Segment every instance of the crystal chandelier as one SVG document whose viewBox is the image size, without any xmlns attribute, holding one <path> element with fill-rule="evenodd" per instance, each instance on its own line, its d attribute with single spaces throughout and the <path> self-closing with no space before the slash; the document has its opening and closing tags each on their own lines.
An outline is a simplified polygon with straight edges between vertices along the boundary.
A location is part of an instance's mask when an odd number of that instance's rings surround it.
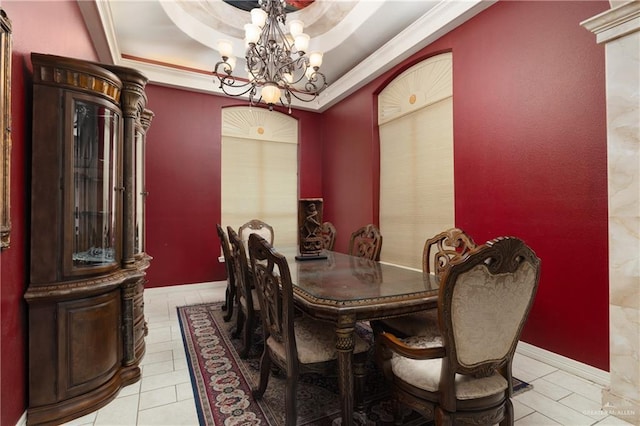
<svg viewBox="0 0 640 426">
<path fill-rule="evenodd" d="M 303 32 L 304 22 L 293 19 L 286 28 L 285 0 L 258 0 L 260 7 L 251 10 L 251 23 L 245 25 L 246 67 L 248 79 L 235 78 L 232 74 L 237 59 L 233 56 L 231 42 L 224 40 L 218 41 L 218 50 L 222 59 L 215 66 L 213 73 L 220 83 L 219 88 L 228 96 L 242 96 L 247 94 L 251 105 L 261 101 L 271 108 L 279 102 L 291 110 L 292 97 L 304 102 L 312 102 L 327 85 L 325 77 L 319 70 L 322 62 L 322 53 L 316 51 L 306 55 L 310 37 Z"/>
</svg>

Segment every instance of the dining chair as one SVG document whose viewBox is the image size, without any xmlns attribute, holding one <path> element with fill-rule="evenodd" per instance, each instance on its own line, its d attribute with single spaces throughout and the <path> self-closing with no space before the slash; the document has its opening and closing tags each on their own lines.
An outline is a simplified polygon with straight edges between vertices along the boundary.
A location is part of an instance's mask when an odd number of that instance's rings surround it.
<svg viewBox="0 0 640 426">
<path fill-rule="evenodd" d="M 261 220 L 257 219 L 252 219 L 239 227 L 238 234 L 245 247 L 245 250 L 248 256 L 248 241 L 250 233 L 256 233 L 260 235 L 268 241 L 272 246 L 274 242 L 274 231 L 272 226 L 265 222 Z"/>
<path fill-rule="evenodd" d="M 279 253 L 261 236 L 252 233 L 249 238 L 249 254 L 258 297 L 260 302 L 265 345 L 260 364 L 260 377 L 258 387 L 253 390 L 253 398 L 260 399 L 266 391 L 273 364 L 286 373 L 285 397 L 286 425 L 296 425 L 297 415 L 296 393 L 300 370 L 323 372 L 331 371 L 335 372 L 337 359 L 336 334 L 333 326 L 303 315 L 295 315 L 294 309 L 293 285 L 287 259 Z M 369 345 L 367 341 L 356 335 L 354 354 L 354 371 L 363 371 Z M 364 375 L 359 375 L 356 379 L 356 402 L 362 399 Z"/>
<path fill-rule="evenodd" d="M 250 272 L 247 254 L 244 245 L 233 228 L 229 226 L 227 229 L 234 259 L 238 304 L 238 310 L 236 326 L 236 330 L 232 337 L 241 337 L 242 343 L 242 347 L 239 353 L 240 357 L 244 359 L 249 355 L 254 333 L 257 326 L 257 321 L 260 310 L 260 304 L 255 292 L 253 276 Z"/>
<path fill-rule="evenodd" d="M 423 250 L 422 259 L 422 269 L 424 274 L 433 274 L 441 281 L 444 273 L 453 261 L 467 255 L 471 250 L 477 246 L 471 237 L 460 228 L 450 228 L 426 240 Z M 437 327 L 437 309 L 431 309 L 404 316 L 379 320 L 372 324 L 391 332 L 397 336 L 403 337 L 425 335 L 431 335 Z"/>
<path fill-rule="evenodd" d="M 225 302 L 222 308 L 226 313 L 223 318 L 225 322 L 228 322 L 231 318 L 233 314 L 233 310 L 236 293 L 235 272 L 234 260 L 232 256 L 228 237 L 220 224 L 216 224 L 218 236 L 219 236 L 222 252 L 224 259 L 227 276 L 227 287 L 225 293 Z"/>
<path fill-rule="evenodd" d="M 336 228 L 332 223 L 327 221 L 322 224 L 322 231 L 321 231 L 324 243 L 324 249 L 329 251 L 333 250 L 335 244 L 336 234 Z"/>
<path fill-rule="evenodd" d="M 512 386 L 512 361 L 521 332 L 532 306 L 539 283 L 540 261 L 532 250 L 520 239 L 513 237 L 500 237 L 469 251 L 468 255 L 454 259 L 444 273 L 439 292 L 438 306 L 439 316 L 439 333 L 435 336 L 415 336 L 403 339 L 384 331 L 377 336 L 383 348 L 385 362 L 391 377 L 392 397 L 396 404 L 407 405 L 438 425 L 467 424 L 490 424 L 513 425 Z M 402 413 L 400 409 L 395 409 L 396 423 L 400 425 Z"/>
<path fill-rule="evenodd" d="M 382 236 L 378 228 L 374 224 L 369 224 L 360 228 L 351 234 L 349 243 L 348 254 L 353 256 L 362 257 L 372 260 L 379 261 L 382 244 Z"/>
</svg>

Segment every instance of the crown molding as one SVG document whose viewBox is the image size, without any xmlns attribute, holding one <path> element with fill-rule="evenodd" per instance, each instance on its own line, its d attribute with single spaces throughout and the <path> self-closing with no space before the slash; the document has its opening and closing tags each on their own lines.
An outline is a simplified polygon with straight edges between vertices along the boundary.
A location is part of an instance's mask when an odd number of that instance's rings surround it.
<svg viewBox="0 0 640 426">
<path fill-rule="evenodd" d="M 443 0 L 416 21 L 338 80 L 331 84 L 312 102 L 303 102 L 292 100 L 292 108 L 317 112 L 325 111 L 442 36 L 494 4 L 497 0 L 471 0 L 457 1 Z M 97 0 L 77 0 L 100 61 L 107 63 L 134 68 L 146 75 L 151 83 L 181 89 L 226 96 L 213 80 L 212 71 L 194 70 L 176 67 L 169 64 L 154 63 L 140 58 L 123 57 L 119 49 L 108 2 Z"/>
</svg>

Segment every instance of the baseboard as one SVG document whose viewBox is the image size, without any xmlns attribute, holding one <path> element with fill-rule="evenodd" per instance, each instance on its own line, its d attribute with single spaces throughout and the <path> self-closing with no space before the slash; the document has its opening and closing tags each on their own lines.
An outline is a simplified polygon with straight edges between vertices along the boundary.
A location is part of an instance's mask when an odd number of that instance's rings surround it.
<svg viewBox="0 0 640 426">
<path fill-rule="evenodd" d="M 228 281 L 216 281 L 214 282 L 210 282 L 196 283 L 176 285 L 157 287 L 153 287 L 145 288 L 144 291 L 147 296 L 167 293 L 178 292 L 191 291 L 206 290 L 215 289 L 219 288 L 226 287 Z"/>
<path fill-rule="evenodd" d="M 26 426 L 27 422 L 26 423 L 27 415 L 27 411 L 24 411 L 22 415 L 16 424 L 16 426 Z"/>
<path fill-rule="evenodd" d="M 519 342 L 516 351 L 518 353 L 552 366 L 585 379 L 603 386 L 609 386 L 610 382 L 610 373 L 594 367 L 563 356 L 537 347 L 524 342 Z"/>
</svg>

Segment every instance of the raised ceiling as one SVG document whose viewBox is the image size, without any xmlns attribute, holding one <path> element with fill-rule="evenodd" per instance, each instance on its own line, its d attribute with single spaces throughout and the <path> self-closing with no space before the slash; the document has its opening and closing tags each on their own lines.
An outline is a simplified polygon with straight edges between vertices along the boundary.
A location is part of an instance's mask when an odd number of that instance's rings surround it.
<svg viewBox="0 0 640 426">
<path fill-rule="evenodd" d="M 221 0 L 119 0 L 111 1 L 77 0 L 101 61 L 138 69 L 157 84 L 204 92 L 221 94 L 211 72 L 219 58 L 216 46 L 218 40 L 227 39 L 233 42 L 235 56 L 244 58 L 243 25 L 250 21 L 249 13 L 232 6 Z M 491 5 L 493 1 L 465 0 L 316 0 L 308 6 L 288 14 L 286 19 L 301 19 L 305 24 L 305 32 L 311 36 L 310 51 L 317 50 L 324 52 L 324 59 L 321 71 L 326 75 L 329 87 L 312 103 L 293 102 L 295 108 L 319 111 L 325 110 L 395 65 Z M 235 69 L 243 69 L 244 65 L 239 62 Z"/>
</svg>

